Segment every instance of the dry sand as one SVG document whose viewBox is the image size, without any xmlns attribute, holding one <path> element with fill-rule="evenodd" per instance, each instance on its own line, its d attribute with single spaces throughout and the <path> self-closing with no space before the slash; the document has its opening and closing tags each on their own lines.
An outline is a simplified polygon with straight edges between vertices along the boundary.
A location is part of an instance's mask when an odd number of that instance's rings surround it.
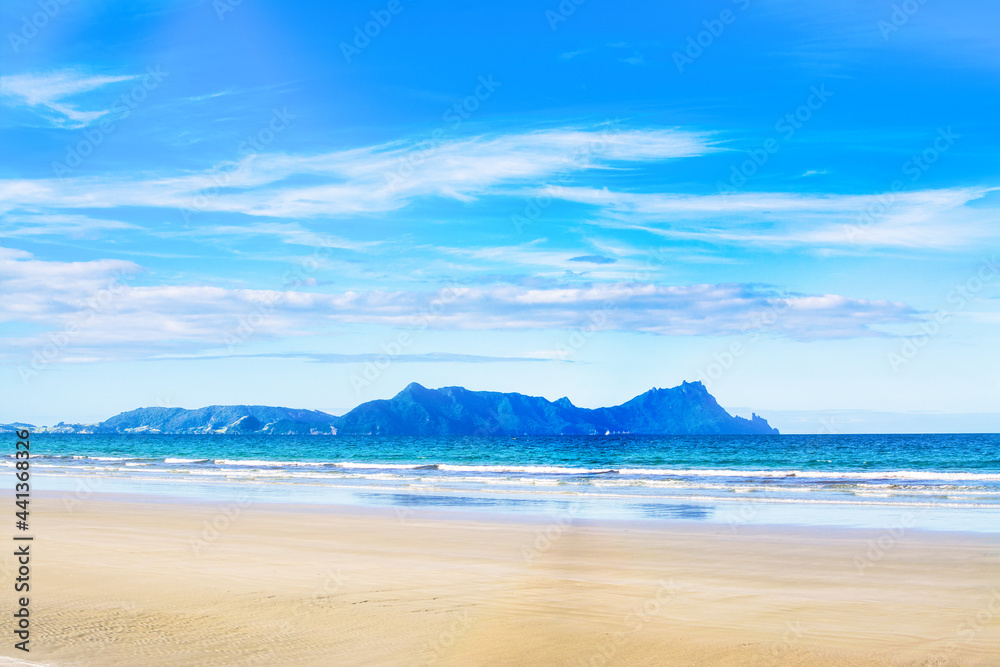
<svg viewBox="0 0 1000 667">
<path fill-rule="evenodd" d="M 8 629 L 0 655 L 54 665 L 864 665 L 1000 665 L 1000 547 L 996 538 L 971 535 L 751 527 L 673 522 L 630 524 L 516 520 L 487 516 L 333 507 L 254 505 L 224 512 L 221 505 L 91 499 L 69 511 L 56 499 L 33 501 L 31 654 L 14 650 L 10 630 L 14 593 L 7 587 L 2 602 Z M 204 530 L 206 520 L 224 528 L 217 536 Z M 14 559 L 6 556 L 4 579 L 9 583 Z M 871 541 L 881 538 L 884 549 L 872 550 Z"/>
</svg>

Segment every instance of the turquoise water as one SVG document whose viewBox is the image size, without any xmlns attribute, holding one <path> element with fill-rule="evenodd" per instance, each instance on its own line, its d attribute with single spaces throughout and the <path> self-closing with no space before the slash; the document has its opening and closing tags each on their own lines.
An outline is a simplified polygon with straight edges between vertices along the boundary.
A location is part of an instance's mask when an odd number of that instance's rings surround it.
<svg viewBox="0 0 1000 667">
<path fill-rule="evenodd" d="M 503 510 L 542 513 L 571 511 L 594 517 L 695 519 L 730 523 L 799 523 L 865 526 L 887 525 L 905 518 L 925 527 L 1000 532 L 1000 436 L 992 434 L 955 435 L 621 436 L 492 438 L 387 438 L 356 436 L 114 435 L 42 434 L 33 435 L 32 459 L 37 488 L 80 494 L 82 479 L 86 488 L 212 497 L 249 490 L 262 500 Z"/>
</svg>

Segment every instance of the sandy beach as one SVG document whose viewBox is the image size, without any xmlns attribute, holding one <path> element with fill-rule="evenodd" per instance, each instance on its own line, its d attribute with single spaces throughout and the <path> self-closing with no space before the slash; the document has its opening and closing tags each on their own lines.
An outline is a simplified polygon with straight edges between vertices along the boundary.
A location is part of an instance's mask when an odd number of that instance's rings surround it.
<svg viewBox="0 0 1000 667">
<path fill-rule="evenodd" d="M 720 525 L 689 522 L 597 523 L 566 517 L 519 519 L 476 513 L 321 506 L 198 504 L 133 497 L 124 500 L 95 496 L 69 509 L 56 497 L 33 502 L 32 615 L 31 654 L 16 651 L 8 635 L 0 655 L 48 665 L 991 665 L 1000 664 L 1000 549 L 995 537 L 981 535 Z M 11 592 L 2 601 L 8 619 L 15 595 Z M 8 577 L 15 565 L 9 552 L 3 563 Z"/>
</svg>

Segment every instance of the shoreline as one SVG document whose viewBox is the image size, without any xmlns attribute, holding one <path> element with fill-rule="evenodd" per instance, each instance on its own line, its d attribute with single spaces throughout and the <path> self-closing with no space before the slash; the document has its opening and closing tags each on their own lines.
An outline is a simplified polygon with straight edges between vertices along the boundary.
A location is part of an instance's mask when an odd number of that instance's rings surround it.
<svg viewBox="0 0 1000 667">
<path fill-rule="evenodd" d="M 749 520 L 738 523 L 677 518 L 589 517 L 575 512 L 513 512 L 500 509 L 458 508 L 418 505 L 413 506 L 318 502 L 277 501 L 267 498 L 256 498 L 240 505 L 263 513 L 280 514 L 370 517 L 375 520 L 417 515 L 433 521 L 479 522 L 529 526 L 549 523 L 570 515 L 573 524 L 582 527 L 644 531 L 682 530 L 686 532 L 711 534 L 824 535 L 831 533 L 847 538 L 868 538 L 883 534 L 894 526 L 871 527 L 797 523 L 756 523 Z M 189 508 L 220 507 L 235 503 L 240 504 L 241 497 L 221 495 L 211 498 L 178 494 L 161 494 L 149 492 L 93 492 L 83 500 L 73 500 L 64 493 L 48 490 L 32 492 L 35 500 L 60 504 L 71 513 L 76 509 L 66 505 L 67 500 L 76 507 L 85 502 L 128 505 L 139 507 L 150 505 Z M 908 525 L 903 527 L 907 534 L 924 536 L 930 539 L 985 541 L 1000 545 L 1000 533 L 969 530 L 944 530 Z"/>
<path fill-rule="evenodd" d="M 601 520 L 669 521 L 686 519 L 716 525 L 780 525 L 837 527 L 879 530 L 898 525 L 932 531 L 1000 535 L 1000 505 L 976 506 L 966 505 L 920 504 L 909 502 L 847 500 L 843 501 L 780 499 L 733 493 L 731 497 L 664 495 L 571 494 L 545 490 L 528 492 L 503 489 L 426 489 L 404 486 L 372 486 L 296 483 L 242 479 L 138 479 L 100 475 L 50 475 L 36 472 L 36 490 L 77 502 L 99 494 L 150 496 L 207 503 L 243 498 L 262 504 L 278 503 L 372 507 L 441 507 L 465 513 L 497 512 L 519 516 L 563 514 L 578 508 L 581 518 Z"/>
<path fill-rule="evenodd" d="M 51 492 L 38 494 L 34 501 L 33 634 L 30 658 L 5 645 L 0 655 L 55 665 L 410 664 L 712 664 L 851 665 L 994 664 L 1000 641 L 1000 587 L 990 585 L 1000 567 L 1000 541 L 988 535 L 910 530 L 871 558 L 880 531 L 841 528 L 747 525 L 732 533 L 727 526 L 695 521 L 597 521 L 455 512 L 443 509 L 256 503 L 227 512 L 224 504 L 95 493 L 68 510 Z"/>
</svg>

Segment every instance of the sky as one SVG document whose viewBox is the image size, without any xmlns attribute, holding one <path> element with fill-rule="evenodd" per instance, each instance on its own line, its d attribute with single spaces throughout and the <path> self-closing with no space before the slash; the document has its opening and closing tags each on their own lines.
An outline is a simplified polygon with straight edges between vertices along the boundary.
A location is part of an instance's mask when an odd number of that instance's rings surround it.
<svg viewBox="0 0 1000 667">
<path fill-rule="evenodd" d="M 618 404 L 649 389 L 698 380 L 732 413 L 759 413 L 784 432 L 1000 431 L 1000 224 L 1000 47 L 995 38 L 1000 6 L 985 0 L 829 0 L 715 0 L 613 3 L 597 0 L 478 3 L 411 0 L 282 3 L 254 0 L 126 2 L 12 1 L 0 5 L 0 422 L 96 422 L 137 406 L 278 405 L 343 413 L 365 400 L 391 397 L 410 382 L 568 398 L 584 408 Z"/>
</svg>

